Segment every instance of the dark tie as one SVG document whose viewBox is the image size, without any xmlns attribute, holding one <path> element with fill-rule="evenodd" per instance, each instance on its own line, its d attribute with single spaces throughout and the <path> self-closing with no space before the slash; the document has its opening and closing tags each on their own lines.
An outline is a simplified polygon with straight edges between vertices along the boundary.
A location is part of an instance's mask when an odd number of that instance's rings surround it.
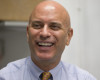
<svg viewBox="0 0 100 80">
<path fill-rule="evenodd" d="M 41 80 L 53 80 L 52 77 L 51 73 L 49 72 L 43 72 L 40 76 Z"/>
</svg>

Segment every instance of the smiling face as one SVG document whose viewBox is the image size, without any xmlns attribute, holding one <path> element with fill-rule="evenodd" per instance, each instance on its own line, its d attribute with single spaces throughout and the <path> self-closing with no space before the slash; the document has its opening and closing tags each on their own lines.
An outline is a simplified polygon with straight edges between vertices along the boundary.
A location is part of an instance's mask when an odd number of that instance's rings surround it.
<svg viewBox="0 0 100 80">
<path fill-rule="evenodd" d="M 35 61 L 41 61 L 39 60 L 46 61 L 51 61 L 55 62 L 60 60 L 61 56 L 62 53 L 67 43 L 67 45 L 68 45 L 70 41 L 72 34 L 72 30 L 69 26 L 70 23 L 65 22 L 65 20 L 67 21 L 69 20 L 68 14 L 62 7 L 58 5 L 54 6 L 54 2 L 53 4 L 52 2 L 48 4 L 45 1 L 43 5 L 43 3 L 36 7 L 34 11 L 32 12 L 31 19 L 29 26 L 27 28 L 27 36 L 31 52 L 32 60 Z M 68 19 L 65 19 L 66 16 Z"/>
</svg>

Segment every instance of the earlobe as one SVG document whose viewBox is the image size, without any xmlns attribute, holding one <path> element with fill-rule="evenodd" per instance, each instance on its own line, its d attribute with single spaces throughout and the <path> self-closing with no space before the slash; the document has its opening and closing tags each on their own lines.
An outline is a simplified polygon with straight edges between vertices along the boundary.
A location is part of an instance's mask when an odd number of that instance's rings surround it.
<svg viewBox="0 0 100 80">
<path fill-rule="evenodd" d="M 73 35 L 73 29 L 71 27 L 68 31 L 67 36 L 67 40 L 66 45 L 68 46 L 70 43 L 71 39 Z"/>
</svg>

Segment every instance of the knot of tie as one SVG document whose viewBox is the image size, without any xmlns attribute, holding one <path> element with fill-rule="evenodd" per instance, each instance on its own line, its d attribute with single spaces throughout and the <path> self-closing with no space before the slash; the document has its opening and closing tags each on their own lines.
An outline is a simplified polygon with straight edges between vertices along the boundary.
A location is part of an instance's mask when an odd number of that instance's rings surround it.
<svg viewBox="0 0 100 80">
<path fill-rule="evenodd" d="M 51 73 L 49 72 L 44 72 L 40 75 L 42 75 L 41 78 L 41 80 L 46 80 L 50 79 L 51 75 Z"/>
</svg>

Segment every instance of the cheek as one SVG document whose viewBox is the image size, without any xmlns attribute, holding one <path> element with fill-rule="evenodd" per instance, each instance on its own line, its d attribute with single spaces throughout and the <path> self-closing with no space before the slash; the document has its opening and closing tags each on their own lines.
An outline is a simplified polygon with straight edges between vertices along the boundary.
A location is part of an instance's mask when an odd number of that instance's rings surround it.
<svg viewBox="0 0 100 80">
<path fill-rule="evenodd" d="M 66 44 L 66 37 L 65 39 L 66 36 L 63 32 L 61 35 L 60 33 L 57 37 L 58 43 L 57 41 L 56 47 L 57 51 L 56 49 L 57 53 L 57 55 L 60 56 L 61 56 L 61 55 L 63 52 L 65 48 Z"/>
<path fill-rule="evenodd" d="M 28 38 L 28 42 L 31 48 L 34 44 L 35 35 L 34 30 L 30 29 L 29 29 Z"/>
<path fill-rule="evenodd" d="M 30 38 L 35 39 L 37 36 L 39 32 L 38 30 L 34 30 L 33 28 L 30 28 L 30 30 L 29 34 Z"/>
<path fill-rule="evenodd" d="M 59 43 L 61 47 L 65 47 L 66 45 L 67 40 L 66 40 L 65 36 L 61 36 L 59 42 Z"/>
<path fill-rule="evenodd" d="M 61 45 L 62 44 L 66 44 L 67 38 L 67 37 L 66 33 L 62 31 L 63 32 L 60 32 L 56 34 L 57 36 L 57 38 Z"/>
</svg>

